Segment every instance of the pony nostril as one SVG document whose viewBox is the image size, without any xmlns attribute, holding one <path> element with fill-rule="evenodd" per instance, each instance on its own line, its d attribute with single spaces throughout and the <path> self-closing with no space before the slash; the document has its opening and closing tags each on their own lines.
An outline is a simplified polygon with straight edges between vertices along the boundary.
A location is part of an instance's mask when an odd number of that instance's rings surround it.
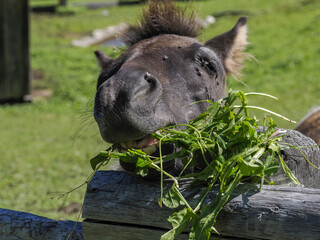
<svg viewBox="0 0 320 240">
<path fill-rule="evenodd" d="M 155 84 L 157 80 L 156 79 L 154 76 L 147 72 L 144 76 L 144 78 L 147 82 L 151 84 Z"/>
<path fill-rule="evenodd" d="M 146 73 L 144 76 L 144 79 L 148 82 L 150 82 L 151 74 L 147 72 Z"/>
</svg>

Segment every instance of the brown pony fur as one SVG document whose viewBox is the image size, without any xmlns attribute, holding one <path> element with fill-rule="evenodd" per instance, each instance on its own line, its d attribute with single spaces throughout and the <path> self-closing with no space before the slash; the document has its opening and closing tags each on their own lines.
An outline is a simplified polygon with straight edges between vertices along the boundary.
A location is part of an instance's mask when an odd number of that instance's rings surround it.
<svg viewBox="0 0 320 240">
<path fill-rule="evenodd" d="M 125 40 L 128 45 L 132 45 L 144 39 L 147 39 L 156 36 L 164 34 L 173 34 L 183 36 L 191 37 L 195 37 L 199 34 L 200 27 L 197 20 L 196 20 L 194 12 L 193 12 L 188 16 L 186 12 L 186 8 L 182 9 L 177 6 L 173 4 L 171 0 L 164 0 L 162 5 L 155 1 L 149 1 L 148 8 L 143 10 L 142 15 L 138 24 L 139 25 L 130 26 L 128 33 Z"/>
</svg>

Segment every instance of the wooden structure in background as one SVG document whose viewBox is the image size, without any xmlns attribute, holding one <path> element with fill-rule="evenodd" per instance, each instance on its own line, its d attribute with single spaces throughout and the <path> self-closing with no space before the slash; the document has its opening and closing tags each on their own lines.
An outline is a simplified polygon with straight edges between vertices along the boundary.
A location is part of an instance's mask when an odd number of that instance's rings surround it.
<svg viewBox="0 0 320 240">
<path fill-rule="evenodd" d="M 30 100 L 30 90 L 31 86 L 30 79 L 29 47 L 29 17 L 28 0 L 0 0 L 0 102 L 21 102 Z"/>
<path fill-rule="evenodd" d="M 67 0 L 59 0 L 59 5 L 62 6 L 66 6 L 67 4 Z"/>
</svg>

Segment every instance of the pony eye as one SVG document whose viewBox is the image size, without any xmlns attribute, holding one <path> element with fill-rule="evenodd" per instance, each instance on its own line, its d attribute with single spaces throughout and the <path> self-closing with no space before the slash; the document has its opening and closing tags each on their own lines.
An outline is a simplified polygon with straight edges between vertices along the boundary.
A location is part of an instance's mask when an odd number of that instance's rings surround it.
<svg viewBox="0 0 320 240">
<path fill-rule="evenodd" d="M 216 69 L 215 64 L 214 62 L 209 60 L 209 59 L 202 57 L 201 58 L 200 56 L 199 61 L 200 66 L 204 68 L 208 71 L 209 71 L 214 74 L 217 74 L 217 70 Z"/>
<path fill-rule="evenodd" d="M 216 78 L 222 73 L 223 69 L 222 70 L 223 67 L 218 56 L 211 50 L 205 47 L 200 47 L 197 51 L 194 56 L 194 61 L 195 59 L 196 64 L 206 71 L 206 73 L 215 77 Z"/>
</svg>

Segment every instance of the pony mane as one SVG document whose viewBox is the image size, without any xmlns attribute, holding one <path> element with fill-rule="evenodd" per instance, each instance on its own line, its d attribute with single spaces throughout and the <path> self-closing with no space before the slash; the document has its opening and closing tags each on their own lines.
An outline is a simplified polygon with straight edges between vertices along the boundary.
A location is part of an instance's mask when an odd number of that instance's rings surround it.
<svg viewBox="0 0 320 240">
<path fill-rule="evenodd" d="M 173 34 L 182 36 L 195 37 L 199 34 L 200 27 L 198 22 L 193 11 L 189 16 L 186 12 L 186 8 L 180 8 L 177 6 L 170 0 L 159 1 L 155 0 L 151 1 L 149 0 L 148 4 L 148 8 L 143 9 L 141 18 L 137 25 L 131 25 L 129 29 L 125 39 L 126 43 L 130 46 L 142 40 L 150 38 L 156 36 L 166 34 Z"/>
</svg>

